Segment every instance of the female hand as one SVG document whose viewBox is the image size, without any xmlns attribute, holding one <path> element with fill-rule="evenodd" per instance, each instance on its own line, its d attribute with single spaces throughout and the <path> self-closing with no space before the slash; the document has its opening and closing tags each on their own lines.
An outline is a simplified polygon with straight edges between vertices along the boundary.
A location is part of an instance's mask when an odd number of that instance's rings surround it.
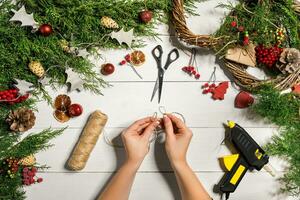
<svg viewBox="0 0 300 200">
<path fill-rule="evenodd" d="M 127 161 L 136 165 L 137 166 L 139 166 L 142 162 L 144 158 L 149 151 L 149 141 L 151 136 L 156 128 L 159 124 L 159 120 L 155 118 L 149 117 L 142 119 L 135 122 L 122 133 L 122 138 L 125 148 L 127 155 Z"/>
<path fill-rule="evenodd" d="M 169 114 L 165 115 L 163 119 L 165 128 L 166 135 L 166 139 L 165 146 L 168 157 L 170 161 L 173 166 L 178 165 L 176 164 L 186 163 L 186 154 L 192 137 L 192 133 L 190 129 L 186 127 L 186 126 L 183 121 L 173 115 Z"/>
</svg>

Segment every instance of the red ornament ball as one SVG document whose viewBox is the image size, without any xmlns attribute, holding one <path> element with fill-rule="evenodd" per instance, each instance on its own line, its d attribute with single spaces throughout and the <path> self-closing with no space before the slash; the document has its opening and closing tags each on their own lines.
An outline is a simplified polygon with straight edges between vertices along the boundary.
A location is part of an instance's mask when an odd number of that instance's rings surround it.
<svg viewBox="0 0 300 200">
<path fill-rule="evenodd" d="M 139 14 L 139 17 L 142 22 L 147 23 L 148 23 L 152 20 L 153 14 L 152 12 L 148 10 L 143 10 L 145 11 L 141 11 Z"/>
<path fill-rule="evenodd" d="M 80 116 L 82 114 L 83 110 L 82 106 L 79 104 L 73 104 L 69 106 L 68 111 L 69 116 L 74 117 Z"/>
<path fill-rule="evenodd" d="M 53 33 L 53 30 L 51 25 L 47 24 L 44 24 L 40 26 L 39 29 L 40 34 L 46 37 L 47 36 L 48 36 Z"/>
<path fill-rule="evenodd" d="M 115 69 L 114 65 L 110 63 L 109 63 L 102 65 L 101 72 L 103 75 L 109 75 L 113 73 L 114 73 Z"/>
</svg>

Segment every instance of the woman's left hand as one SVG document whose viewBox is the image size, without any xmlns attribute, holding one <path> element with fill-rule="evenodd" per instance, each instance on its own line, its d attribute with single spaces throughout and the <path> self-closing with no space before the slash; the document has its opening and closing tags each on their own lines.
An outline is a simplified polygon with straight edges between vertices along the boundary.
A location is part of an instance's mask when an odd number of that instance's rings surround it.
<svg viewBox="0 0 300 200">
<path fill-rule="evenodd" d="M 160 123 L 161 122 L 157 119 L 152 117 L 149 117 L 142 119 L 135 122 L 122 133 L 122 138 L 125 148 L 127 155 L 127 161 L 136 165 L 139 166 L 149 151 L 149 141 L 151 136 L 156 128 Z"/>
</svg>

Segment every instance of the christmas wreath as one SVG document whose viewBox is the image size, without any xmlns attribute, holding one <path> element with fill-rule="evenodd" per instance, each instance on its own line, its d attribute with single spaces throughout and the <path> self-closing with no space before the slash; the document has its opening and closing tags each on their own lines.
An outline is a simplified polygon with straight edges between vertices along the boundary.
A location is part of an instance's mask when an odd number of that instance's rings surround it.
<svg viewBox="0 0 300 200">
<path fill-rule="evenodd" d="M 280 134 L 273 137 L 271 141 L 266 147 L 269 153 L 275 156 L 279 156 L 289 161 L 289 167 L 282 179 L 284 184 L 282 190 L 292 195 L 300 195 L 300 159 L 299 155 L 300 133 L 300 107 L 299 90 L 300 76 L 300 16 L 299 14 L 300 2 L 291 0 L 280 0 L 276 1 L 272 0 L 260 1 L 241 0 L 237 5 L 227 4 L 221 4 L 220 7 L 228 9 L 232 11 L 226 16 L 222 25 L 213 35 L 198 35 L 193 33 L 187 26 L 184 13 L 183 0 L 173 0 L 172 21 L 178 38 L 190 45 L 197 46 L 203 48 L 213 49 L 223 62 L 225 67 L 233 76 L 236 83 L 245 89 L 251 91 L 257 95 L 257 102 L 252 108 L 257 114 L 266 118 L 271 122 L 279 126 L 279 130 Z M 271 78 L 267 80 L 261 80 L 247 72 L 248 66 L 260 68 L 266 71 Z M 293 89 L 293 93 L 287 93 L 281 94 L 279 91 L 286 89 Z"/>
</svg>

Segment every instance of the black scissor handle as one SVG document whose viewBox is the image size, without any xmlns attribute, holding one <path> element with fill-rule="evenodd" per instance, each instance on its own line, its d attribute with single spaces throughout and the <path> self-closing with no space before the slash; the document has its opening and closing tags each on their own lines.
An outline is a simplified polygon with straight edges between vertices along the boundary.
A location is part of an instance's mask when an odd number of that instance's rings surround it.
<svg viewBox="0 0 300 200">
<path fill-rule="evenodd" d="M 178 59 L 179 57 L 179 53 L 178 49 L 175 48 L 169 52 L 166 64 L 165 63 L 164 69 L 167 70 L 171 63 L 172 63 Z M 172 58 L 172 54 L 175 54 L 175 58 Z"/>
<path fill-rule="evenodd" d="M 156 61 L 159 68 L 161 68 L 162 58 L 163 50 L 161 45 L 157 45 L 152 51 L 152 54 Z"/>
</svg>

